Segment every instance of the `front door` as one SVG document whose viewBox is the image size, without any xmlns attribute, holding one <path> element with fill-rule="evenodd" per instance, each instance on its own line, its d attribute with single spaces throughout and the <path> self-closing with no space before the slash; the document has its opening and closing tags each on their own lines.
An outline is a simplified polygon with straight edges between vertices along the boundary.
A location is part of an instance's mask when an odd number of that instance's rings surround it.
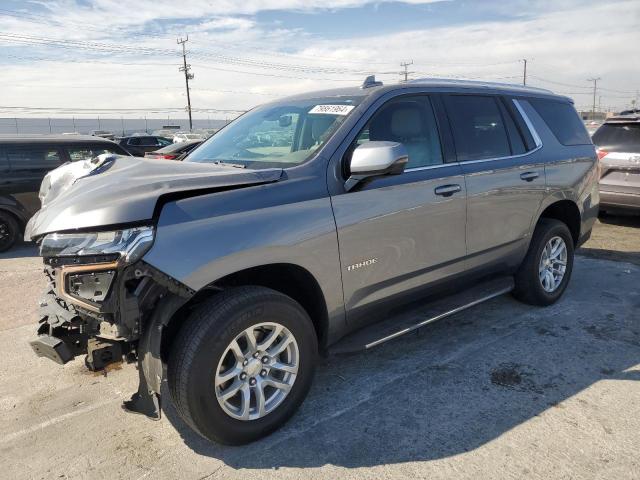
<svg viewBox="0 0 640 480">
<path fill-rule="evenodd" d="M 358 189 L 332 197 L 341 258 L 344 295 L 348 322 L 363 323 L 381 301 L 396 298 L 417 298 L 426 286 L 462 271 L 465 253 L 466 188 L 459 164 L 444 163 L 438 125 L 429 95 L 397 96 L 380 107 L 355 139 L 352 148 L 367 141 L 383 140 L 401 142 L 409 152 L 409 161 L 404 174 L 376 179 Z M 348 164 L 351 148 L 342 160 Z"/>
</svg>

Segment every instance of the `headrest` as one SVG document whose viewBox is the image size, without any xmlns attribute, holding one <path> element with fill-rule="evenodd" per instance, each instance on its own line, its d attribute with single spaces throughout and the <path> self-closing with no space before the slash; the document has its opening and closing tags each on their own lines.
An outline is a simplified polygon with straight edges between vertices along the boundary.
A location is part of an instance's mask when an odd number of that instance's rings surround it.
<svg viewBox="0 0 640 480">
<path fill-rule="evenodd" d="M 418 136 L 422 131 L 422 124 L 420 110 L 414 107 L 403 107 L 393 111 L 391 119 L 391 132 L 394 137 L 405 138 Z"/>
<path fill-rule="evenodd" d="M 329 128 L 333 123 L 335 119 L 331 116 L 324 116 L 318 116 L 314 118 L 312 123 L 311 130 L 312 137 L 315 142 L 319 142 L 323 140 L 323 136 Z"/>
</svg>

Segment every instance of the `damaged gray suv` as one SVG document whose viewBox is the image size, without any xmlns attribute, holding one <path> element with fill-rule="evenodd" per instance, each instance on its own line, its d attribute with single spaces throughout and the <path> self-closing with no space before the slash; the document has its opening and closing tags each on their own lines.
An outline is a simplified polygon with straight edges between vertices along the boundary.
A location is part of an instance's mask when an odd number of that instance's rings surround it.
<svg viewBox="0 0 640 480">
<path fill-rule="evenodd" d="M 123 408 L 159 419 L 161 386 L 185 422 L 205 438 L 228 444 L 243 444 L 271 433 L 292 416 L 309 391 L 318 355 L 367 349 L 508 291 L 523 302 L 541 306 L 555 303 L 565 291 L 572 272 L 574 250 L 589 237 L 598 209 L 598 167 L 595 149 L 570 100 L 545 90 L 475 82 L 421 80 L 386 87 L 371 77 L 360 87 L 310 93 L 275 101 L 244 114 L 193 151 L 185 162 L 166 162 L 106 155 L 72 168 L 62 167 L 45 179 L 41 193 L 43 207 L 29 222 L 25 236 L 39 243 L 49 285 L 41 304 L 41 323 L 32 345 L 36 353 L 62 363 L 84 354 L 88 368 L 99 371 L 112 362 L 137 362 L 140 380 L 139 389 Z"/>
</svg>

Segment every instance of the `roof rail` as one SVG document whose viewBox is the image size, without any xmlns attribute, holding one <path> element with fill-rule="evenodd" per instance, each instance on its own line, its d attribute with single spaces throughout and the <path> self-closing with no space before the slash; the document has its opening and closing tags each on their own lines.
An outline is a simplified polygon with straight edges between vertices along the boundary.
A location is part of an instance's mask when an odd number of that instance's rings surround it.
<svg viewBox="0 0 640 480">
<path fill-rule="evenodd" d="M 465 85 L 478 87 L 493 88 L 491 87 L 503 88 L 507 87 L 513 89 L 532 91 L 537 91 L 543 93 L 554 94 L 551 90 L 535 87 L 525 86 L 517 84 L 513 84 L 497 82 L 490 82 L 473 80 L 455 79 L 425 78 L 411 80 L 407 83 L 420 83 L 431 82 L 435 83 L 456 85 L 460 86 Z"/>
<path fill-rule="evenodd" d="M 366 77 L 360 88 L 363 89 L 369 88 L 377 86 L 381 86 L 383 85 L 383 81 L 376 81 L 375 76 L 376 75 L 371 75 Z"/>
</svg>

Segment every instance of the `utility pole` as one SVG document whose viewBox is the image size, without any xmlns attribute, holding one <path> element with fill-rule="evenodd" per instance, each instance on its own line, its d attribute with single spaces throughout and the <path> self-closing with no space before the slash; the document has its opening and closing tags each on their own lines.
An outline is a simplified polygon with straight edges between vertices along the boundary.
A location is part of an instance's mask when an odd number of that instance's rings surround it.
<svg viewBox="0 0 640 480">
<path fill-rule="evenodd" d="M 527 72 L 527 59 L 522 59 L 523 65 L 524 63 L 523 80 L 523 86 L 526 86 Z"/>
<path fill-rule="evenodd" d="M 596 103 L 597 87 L 597 82 L 602 78 L 599 77 L 595 78 L 591 78 L 586 80 L 593 83 L 593 95 L 592 114 L 592 120 L 595 120 Z"/>
<path fill-rule="evenodd" d="M 412 72 L 408 71 L 408 67 L 413 64 L 413 60 L 409 61 L 411 62 L 403 62 L 399 65 L 404 68 L 404 71 L 400 72 L 400 76 L 404 76 L 404 80 L 402 81 L 407 82 L 408 80 L 408 75 L 413 73 L 415 72 Z"/>
<path fill-rule="evenodd" d="M 190 73 L 191 65 L 187 64 L 186 57 L 186 43 L 189 39 L 187 34 L 186 39 L 181 38 L 177 40 L 177 43 L 182 45 L 183 55 L 183 66 L 179 68 L 179 71 L 184 72 L 185 76 L 186 87 L 187 101 L 187 109 L 189 117 L 189 124 L 190 132 L 193 128 L 189 86 L 189 80 L 194 79 L 194 75 Z"/>
</svg>

